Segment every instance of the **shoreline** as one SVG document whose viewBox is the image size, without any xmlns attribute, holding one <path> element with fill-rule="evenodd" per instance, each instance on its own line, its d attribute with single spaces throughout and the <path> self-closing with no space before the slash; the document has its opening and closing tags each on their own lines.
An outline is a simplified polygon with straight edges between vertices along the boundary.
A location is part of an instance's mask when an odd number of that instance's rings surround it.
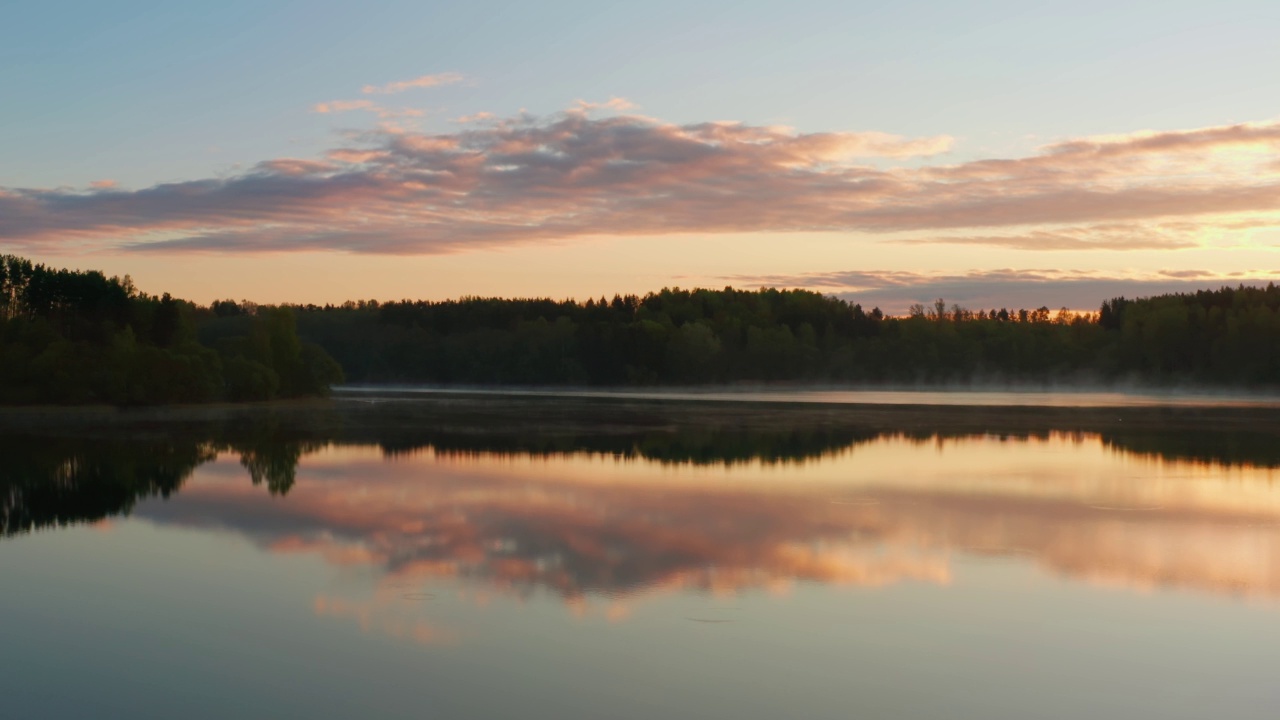
<svg viewBox="0 0 1280 720">
<path fill-rule="evenodd" d="M 121 431 L 183 425 L 268 419 L 288 426 L 321 427 L 444 428 L 478 434 L 513 432 L 544 433 L 609 433 L 645 429 L 705 428 L 753 430 L 852 428 L 913 432 L 970 432 L 974 433 L 1077 432 L 1160 429 L 1280 435 L 1280 407 L 1267 404 L 1243 405 L 1224 404 L 1095 406 L 1079 405 L 836 402 L 748 397 L 733 399 L 689 395 L 529 392 L 515 393 L 466 390 L 405 391 L 337 390 L 332 397 L 264 402 L 122 408 L 106 406 L 42 406 L 0 407 L 0 432 L 8 435 L 79 429 Z"/>
<path fill-rule="evenodd" d="M 458 396 L 521 398 L 635 400 L 709 402 L 751 402 L 775 404 L 941 406 L 976 407 L 1072 407 L 1095 408 L 1170 407 L 1231 407 L 1280 409 L 1280 394 L 1244 391 L 1222 392 L 1207 388 L 1184 390 L 1144 388 L 1099 388 L 1007 387 L 999 388 L 945 387 L 855 387 L 784 385 L 765 385 L 662 387 L 652 389 L 621 387 L 596 388 L 584 387 L 550 388 L 520 386 L 505 388 L 457 386 L 346 385 L 333 387 L 333 397 L 435 397 Z"/>
</svg>

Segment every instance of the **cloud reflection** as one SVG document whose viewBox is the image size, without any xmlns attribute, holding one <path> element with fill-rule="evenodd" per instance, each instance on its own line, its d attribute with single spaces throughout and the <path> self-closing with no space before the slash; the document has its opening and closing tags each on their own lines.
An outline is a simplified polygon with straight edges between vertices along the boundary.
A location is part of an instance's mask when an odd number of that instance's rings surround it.
<svg viewBox="0 0 1280 720">
<path fill-rule="evenodd" d="M 798 584 L 878 588 L 906 582 L 940 586 L 963 581 L 968 563 L 995 559 L 1081 582 L 1146 590 L 1169 588 L 1232 597 L 1280 600 L 1280 454 L 1265 409 L 1069 409 L 975 408 L 912 410 L 648 404 L 559 400 L 554 413 L 545 401 L 483 400 L 358 403 L 266 411 L 172 427 L 165 437 L 118 427 L 78 437 L 5 436 L 0 474 L 0 527 L 7 536 L 130 513 L 167 525 L 234 533 L 270 553 L 314 558 L 357 583 L 313 597 L 315 612 L 385 635 L 425 642 L 451 642 L 449 632 L 417 624 L 432 605 L 420 593 L 465 592 L 467 599 L 553 597 L 570 612 L 620 623 L 641 603 L 660 595 L 782 592 Z M 528 430 L 531 413 L 542 419 L 538 432 Z"/>
<path fill-rule="evenodd" d="M 1157 461 L 1115 451 L 1098 435 L 1052 435 L 1046 439 L 978 437 L 925 441 L 886 436 L 844 454 L 800 466 L 751 464 L 722 468 L 678 467 L 592 456 L 420 455 L 389 461 L 373 449 L 330 449 L 303 461 L 297 485 L 285 501 L 264 507 L 260 493 L 245 483 L 199 473 L 176 502 L 146 504 L 139 514 L 158 521 L 237 529 L 271 551 L 315 554 L 334 566 L 376 567 L 385 586 L 426 588 L 442 578 L 518 598 L 549 591 L 577 611 L 590 604 L 624 605 L 651 594 L 690 591 L 728 595 L 812 583 L 875 587 L 906 581 L 948 584 L 963 558 L 1004 557 L 1081 581 L 1143 589 L 1176 588 L 1236 596 L 1280 598 L 1280 496 L 1267 469 L 1213 467 L 1186 461 Z"/>
</svg>

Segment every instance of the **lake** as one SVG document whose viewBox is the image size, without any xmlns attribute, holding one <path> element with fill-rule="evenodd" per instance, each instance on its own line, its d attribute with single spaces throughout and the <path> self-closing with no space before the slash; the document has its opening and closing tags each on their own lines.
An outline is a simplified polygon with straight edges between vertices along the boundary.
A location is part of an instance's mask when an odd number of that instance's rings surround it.
<svg viewBox="0 0 1280 720">
<path fill-rule="evenodd" d="M 13 411 L 0 419 L 0 578 L 0 688 L 10 717 L 769 718 L 1272 718 L 1280 699 L 1280 412 L 1244 402 L 1107 402 L 1011 403 L 791 401 L 781 398 L 624 397 L 362 392 L 315 404 L 115 412 Z"/>
</svg>

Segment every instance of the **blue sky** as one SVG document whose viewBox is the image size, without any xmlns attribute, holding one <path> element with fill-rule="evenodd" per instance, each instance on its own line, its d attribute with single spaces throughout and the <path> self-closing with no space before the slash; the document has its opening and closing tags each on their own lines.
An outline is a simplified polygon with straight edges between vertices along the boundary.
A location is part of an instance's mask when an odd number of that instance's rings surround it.
<svg viewBox="0 0 1280 720">
<path fill-rule="evenodd" d="M 725 119 L 753 126 L 789 125 L 797 134 L 879 132 L 907 138 L 950 137 L 951 145 L 940 157 L 896 157 L 897 167 L 1031 156 L 1047 145 L 1084 137 L 1275 122 L 1280 115 L 1280 4 L 1272 2 L 977 2 L 603 3 L 243 2 L 212 3 L 114 2 L 40 2 L 5 8 L 0 26 L 0 189 L 85 189 L 93 181 L 115 181 L 119 190 L 142 191 L 161 183 L 234 178 L 262 162 L 280 158 L 319 158 L 379 124 L 369 113 L 315 113 L 316 103 L 362 99 L 361 88 L 442 73 L 459 73 L 464 81 L 375 99 L 424 113 L 402 127 L 418 134 L 457 133 L 456 117 L 484 112 L 508 119 L 522 110 L 547 118 L 579 101 L 629 100 L 625 113 L 683 126 Z M 831 230 L 880 261 L 856 269 L 956 273 L 1000 269 L 1063 268 L 1061 261 L 1023 249 L 931 267 L 851 226 Z M 140 239 L 131 229 L 91 247 L 35 241 L 22 230 L 0 240 L 0 250 L 112 266 L 140 262 L 154 278 L 165 277 L 163 257 L 112 253 Z M 1070 268 L 1122 277 L 1207 266 L 1194 251 L 1115 260 L 1115 252 L 1078 256 Z M 539 243 L 552 246 L 559 278 L 517 290 L 553 294 L 595 293 L 591 282 L 577 282 L 558 247 L 583 241 L 541 232 Z M 817 238 L 807 266 L 760 260 L 757 275 L 852 271 Z M 674 257 L 665 271 L 657 261 L 636 278 L 619 271 L 611 277 L 637 291 L 687 276 Z M 1266 237 L 1212 269 L 1224 273 L 1251 270 L 1268 258 Z M 220 266 L 270 261 L 239 244 L 220 254 Z M 505 256 L 486 244 L 470 265 L 501 269 Z M 679 229 L 690 236 L 744 232 L 690 225 Z M 172 257 L 169 277 L 180 278 L 188 260 Z M 589 234 L 598 245 L 610 228 L 594 226 Z M 652 245 L 670 244 L 672 233 L 663 229 Z M 724 275 L 751 276 L 741 262 Z M 522 265 L 535 248 L 517 248 Z M 768 242 L 753 232 L 746 245 Z M 452 246 L 450 256 L 474 251 Z M 1265 156 L 1277 146 L 1254 147 Z M 700 269 L 697 280 L 716 280 Z"/>
</svg>

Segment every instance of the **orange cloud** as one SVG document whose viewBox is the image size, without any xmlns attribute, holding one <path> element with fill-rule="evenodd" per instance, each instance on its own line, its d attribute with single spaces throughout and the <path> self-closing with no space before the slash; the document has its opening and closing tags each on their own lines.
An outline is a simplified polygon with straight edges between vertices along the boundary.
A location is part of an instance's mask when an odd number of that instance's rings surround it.
<svg viewBox="0 0 1280 720">
<path fill-rule="evenodd" d="M 135 191 L 0 190 L 0 240 L 32 246 L 73 242 L 139 249 L 217 251 L 323 249 L 395 254 L 451 252 L 471 247 L 555 240 L 579 236 L 782 231 L 889 233 L 897 241 L 996 245 L 1021 249 L 1171 249 L 1198 245 L 1204 236 L 1280 227 L 1280 181 L 1270 149 L 1280 122 L 1061 143 L 1028 158 L 979 160 L 955 165 L 919 163 L 952 147 L 950 137 L 909 138 L 878 132 L 801 133 L 789 128 L 715 122 L 678 125 L 634 115 L 591 116 L 580 108 L 545 119 L 521 114 L 448 133 L 425 133 L 394 126 L 357 134 L 351 144 L 328 151 L 328 163 L 302 168 L 296 160 L 268 161 L 241 175 L 158 185 Z M 365 100 L 317 105 L 322 113 L 351 109 L 394 114 Z M 1251 228 L 1232 227 L 1246 216 Z"/>
<path fill-rule="evenodd" d="M 993 246 L 1029 250 L 1072 250 L 1105 249 L 1131 250 L 1188 248 L 1197 246 L 1193 234 L 1202 227 L 1197 225 L 1191 230 L 1175 230 L 1166 227 L 1136 223 L 1111 223 L 1060 227 L 1049 229 L 1033 229 L 1022 232 L 974 235 L 935 234 L 903 238 L 895 241 L 904 244 L 948 244 Z"/>
<path fill-rule="evenodd" d="M 1045 148 L 1047 154 L 1055 156 L 1071 156 L 1087 158 L 1111 158 L 1124 156 L 1165 154 L 1239 147 L 1249 147 L 1272 153 L 1280 150 L 1280 123 L 1243 123 L 1226 126 L 1217 126 L 1185 131 L 1158 132 L 1147 131 L 1123 135 L 1086 138 L 1058 143 Z"/>
</svg>

